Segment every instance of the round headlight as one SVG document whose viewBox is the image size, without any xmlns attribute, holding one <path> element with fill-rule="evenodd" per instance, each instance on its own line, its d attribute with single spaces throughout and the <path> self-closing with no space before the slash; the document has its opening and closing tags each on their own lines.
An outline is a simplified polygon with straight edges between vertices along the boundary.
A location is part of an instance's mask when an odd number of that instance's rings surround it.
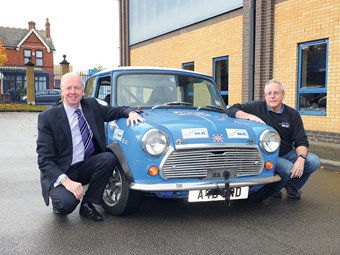
<svg viewBox="0 0 340 255">
<path fill-rule="evenodd" d="M 260 143 L 261 147 L 264 151 L 268 153 L 272 153 L 276 151 L 280 146 L 280 144 L 281 140 L 279 135 L 276 131 L 272 130 L 266 130 L 261 134 L 260 139 Z"/>
<path fill-rule="evenodd" d="M 156 129 L 151 129 L 145 133 L 142 139 L 142 144 L 143 150 L 147 153 L 152 156 L 157 156 L 161 154 L 165 151 L 168 146 L 168 139 L 165 133 L 160 130 Z"/>
</svg>

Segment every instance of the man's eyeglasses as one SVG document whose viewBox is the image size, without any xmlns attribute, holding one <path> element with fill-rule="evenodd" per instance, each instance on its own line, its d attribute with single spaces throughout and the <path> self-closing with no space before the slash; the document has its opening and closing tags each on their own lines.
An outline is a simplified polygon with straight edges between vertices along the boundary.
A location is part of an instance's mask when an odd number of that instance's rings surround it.
<svg viewBox="0 0 340 255">
<path fill-rule="evenodd" d="M 271 95 L 276 96 L 277 96 L 281 94 L 283 91 L 275 91 L 271 92 L 265 93 L 265 95 L 269 96 L 273 96 Z"/>
</svg>

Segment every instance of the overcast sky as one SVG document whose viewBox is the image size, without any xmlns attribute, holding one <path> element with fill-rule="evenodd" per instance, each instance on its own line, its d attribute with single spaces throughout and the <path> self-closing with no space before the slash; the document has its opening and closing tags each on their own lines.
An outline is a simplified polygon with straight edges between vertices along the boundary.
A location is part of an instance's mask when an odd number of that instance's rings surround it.
<svg viewBox="0 0 340 255">
<path fill-rule="evenodd" d="M 0 26 L 7 27 L 23 28 L 28 29 L 28 21 L 35 21 L 37 30 L 45 30 L 46 18 L 49 18 L 51 35 L 56 50 L 54 54 L 54 63 L 59 64 L 63 59 L 62 55 L 67 54 L 66 58 L 75 71 L 90 69 L 97 65 L 101 65 L 107 68 L 115 67 L 119 65 L 119 25 L 118 0 L 81 1 L 65 0 L 52 1 L 48 0 L 7 0 L 1 2 L 0 21 Z"/>
</svg>

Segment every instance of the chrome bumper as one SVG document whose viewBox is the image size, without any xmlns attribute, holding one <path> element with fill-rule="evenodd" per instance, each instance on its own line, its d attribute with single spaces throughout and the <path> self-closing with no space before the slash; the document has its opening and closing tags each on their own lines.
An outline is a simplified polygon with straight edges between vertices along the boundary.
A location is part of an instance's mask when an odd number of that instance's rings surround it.
<svg viewBox="0 0 340 255">
<path fill-rule="evenodd" d="M 130 189 L 139 191 L 148 192 L 172 191 L 200 190 L 221 189 L 225 188 L 224 180 L 217 182 L 205 182 L 183 183 L 170 183 L 152 184 L 130 183 Z M 249 186 L 262 185 L 277 182 L 281 180 L 280 175 L 276 175 L 271 177 L 257 178 L 252 178 L 240 180 L 230 180 L 229 183 L 230 188 Z"/>
</svg>

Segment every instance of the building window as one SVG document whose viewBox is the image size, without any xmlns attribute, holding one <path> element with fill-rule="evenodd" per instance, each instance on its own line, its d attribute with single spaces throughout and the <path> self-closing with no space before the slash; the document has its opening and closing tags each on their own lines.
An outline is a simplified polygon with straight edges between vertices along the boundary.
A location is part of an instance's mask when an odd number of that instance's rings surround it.
<svg viewBox="0 0 340 255">
<path fill-rule="evenodd" d="M 182 69 L 192 71 L 194 71 L 195 68 L 193 60 L 192 62 L 183 63 L 182 65 Z M 194 95 L 193 86 L 189 86 L 188 89 L 188 96 L 192 96 Z"/>
<path fill-rule="evenodd" d="M 328 40 L 320 40 L 317 41 L 299 44 L 298 89 L 298 108 L 301 114 L 314 115 L 326 115 L 327 87 L 327 76 L 328 54 Z"/>
<path fill-rule="evenodd" d="M 20 101 L 20 98 L 25 91 L 25 83 L 26 73 L 23 73 L 14 69 L 7 69 L 5 73 L 3 69 L 2 71 L 5 75 L 4 74 L 3 85 L 3 89 L 4 93 L 9 93 L 11 97 L 10 98 L 11 101 Z"/>
<path fill-rule="evenodd" d="M 227 106 L 228 104 L 228 93 L 229 73 L 229 60 L 227 56 L 223 57 L 213 58 L 214 77 L 215 83 L 216 81 L 217 86 L 221 93 L 223 99 Z"/>
<path fill-rule="evenodd" d="M 36 56 L 36 66 L 43 66 L 43 51 L 38 50 L 35 52 Z"/>
<path fill-rule="evenodd" d="M 24 50 L 24 64 L 27 64 L 28 62 L 32 57 L 32 51 L 30 50 Z"/>
<path fill-rule="evenodd" d="M 183 63 L 182 65 L 182 69 L 193 71 L 194 71 L 194 66 L 195 68 L 194 63 L 195 62 L 186 62 L 188 63 Z"/>
<path fill-rule="evenodd" d="M 48 87 L 47 81 L 47 77 L 45 76 L 36 76 L 34 77 L 35 83 L 35 92 L 37 92 L 41 90 L 46 90 Z"/>
</svg>

